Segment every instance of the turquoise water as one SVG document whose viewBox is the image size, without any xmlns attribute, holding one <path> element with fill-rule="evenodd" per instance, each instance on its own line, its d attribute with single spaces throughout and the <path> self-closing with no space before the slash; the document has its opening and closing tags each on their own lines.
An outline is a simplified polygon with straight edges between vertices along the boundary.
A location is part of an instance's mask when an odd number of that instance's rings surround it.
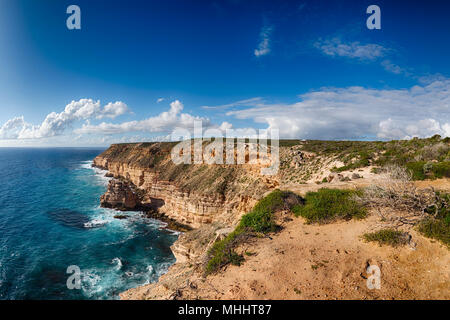
<svg viewBox="0 0 450 320">
<path fill-rule="evenodd" d="M 99 198 L 105 192 L 108 179 L 104 177 L 105 172 L 91 167 L 92 159 L 103 150 L 85 149 L 18 149 L 0 148 L 0 299 L 116 299 L 120 292 L 136 286 L 156 281 L 175 260 L 169 247 L 177 238 L 177 234 L 164 229 L 161 222 L 143 217 L 140 212 L 127 212 L 128 219 L 122 220 L 114 219 L 115 210 L 99 208 Z M 68 290 L 66 283 L 69 274 L 65 274 L 69 265 L 77 265 L 81 270 L 81 289 Z"/>
</svg>

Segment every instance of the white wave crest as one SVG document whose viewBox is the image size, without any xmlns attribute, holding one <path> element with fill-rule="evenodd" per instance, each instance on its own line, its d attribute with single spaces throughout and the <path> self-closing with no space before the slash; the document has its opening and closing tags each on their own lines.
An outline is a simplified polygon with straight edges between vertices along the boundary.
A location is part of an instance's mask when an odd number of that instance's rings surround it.
<svg viewBox="0 0 450 320">
<path fill-rule="evenodd" d="M 106 220 L 95 219 L 85 223 L 84 226 L 86 228 L 95 228 L 103 226 L 109 222 Z"/>
<path fill-rule="evenodd" d="M 112 264 L 116 264 L 116 270 L 120 270 L 121 269 L 123 264 L 122 263 L 121 259 L 117 257 L 113 258 L 111 262 Z"/>
</svg>

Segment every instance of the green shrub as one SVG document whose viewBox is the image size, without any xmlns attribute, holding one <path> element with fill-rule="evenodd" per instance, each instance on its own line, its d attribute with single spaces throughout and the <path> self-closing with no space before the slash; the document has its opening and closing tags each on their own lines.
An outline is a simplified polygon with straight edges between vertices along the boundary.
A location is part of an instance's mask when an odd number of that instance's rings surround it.
<svg viewBox="0 0 450 320">
<path fill-rule="evenodd" d="M 411 172 L 413 181 L 414 180 L 424 180 L 426 177 L 423 169 L 427 162 L 421 161 L 417 162 L 411 162 L 406 164 L 407 169 Z"/>
<path fill-rule="evenodd" d="M 266 232 L 275 231 L 276 225 L 273 220 L 272 211 L 255 210 L 243 216 L 240 223 L 240 226 L 246 228 L 250 229 L 250 231 L 261 232 Z"/>
<path fill-rule="evenodd" d="M 428 178 L 433 179 L 446 177 L 450 177 L 450 161 L 434 162 L 416 161 L 418 162 L 410 162 L 406 164 L 407 169 L 412 173 L 413 180 L 423 180 Z"/>
<path fill-rule="evenodd" d="M 426 219 L 419 224 L 419 231 L 427 237 L 439 240 L 445 244 L 450 247 L 450 215 L 448 215 L 442 219 L 430 218 Z"/>
<path fill-rule="evenodd" d="M 355 217 L 356 218 L 362 218 L 366 216 L 366 209 L 357 201 L 354 198 L 360 191 L 333 189 L 323 188 L 315 192 L 309 192 L 306 194 L 304 206 L 295 206 L 293 209 L 294 215 L 306 218 L 308 223 L 318 222 L 319 223 L 326 223 L 338 218 L 342 218 L 347 219 Z"/>
<path fill-rule="evenodd" d="M 432 216 L 422 221 L 418 226 L 418 230 L 427 237 L 439 240 L 445 244 L 450 247 L 450 194 L 446 193 L 436 192 L 435 204 L 427 208 L 425 211 Z"/>
<path fill-rule="evenodd" d="M 442 161 L 444 162 L 433 163 L 432 170 L 435 179 L 436 178 L 450 177 L 450 161 Z"/>
<path fill-rule="evenodd" d="M 222 267 L 230 263 L 236 265 L 240 265 L 244 259 L 242 255 L 238 255 L 234 250 L 241 240 L 255 232 L 260 233 L 266 233 L 275 231 L 278 227 L 275 223 L 273 214 L 277 211 L 283 209 L 292 209 L 292 207 L 300 204 L 302 199 L 291 192 L 285 191 L 281 191 L 277 189 L 259 201 L 255 206 L 252 211 L 244 215 L 236 229 L 224 239 L 215 243 L 208 253 L 209 260 L 206 266 L 206 273 L 208 274 L 216 271 Z"/>
<path fill-rule="evenodd" d="M 206 268 L 206 273 L 208 274 L 216 271 L 220 268 L 230 263 L 236 265 L 240 265 L 244 259 L 241 255 L 238 255 L 234 250 L 235 245 L 236 247 L 237 239 L 243 234 L 244 230 L 242 228 L 238 228 L 231 233 L 224 239 L 216 242 L 208 252 L 209 259 Z"/>
<path fill-rule="evenodd" d="M 370 172 L 376 174 L 378 174 L 382 172 L 382 168 L 377 167 L 373 167 Z"/>
<path fill-rule="evenodd" d="M 378 242 L 379 245 L 386 245 L 397 246 L 405 244 L 408 242 L 408 238 L 406 234 L 402 232 L 391 229 L 384 229 L 379 231 L 371 233 L 367 233 L 362 236 L 366 241 L 373 242 Z"/>
<path fill-rule="evenodd" d="M 255 206 L 251 212 L 246 214 L 243 216 L 239 225 L 240 228 L 245 228 L 249 231 L 256 232 L 263 232 L 263 233 L 275 231 L 276 229 L 276 225 L 273 220 L 274 218 L 273 213 L 284 208 L 286 205 L 286 199 L 289 198 L 293 199 L 300 198 L 291 192 L 285 191 L 281 191 L 277 189 L 264 198 L 259 201 Z M 299 202 L 300 200 L 296 201 Z"/>
</svg>

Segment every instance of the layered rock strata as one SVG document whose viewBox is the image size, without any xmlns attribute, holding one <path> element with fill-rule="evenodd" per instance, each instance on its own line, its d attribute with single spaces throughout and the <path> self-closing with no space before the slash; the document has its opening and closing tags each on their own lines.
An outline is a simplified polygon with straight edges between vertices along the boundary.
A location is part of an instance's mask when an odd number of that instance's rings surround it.
<svg viewBox="0 0 450 320">
<path fill-rule="evenodd" d="M 222 222 L 229 225 L 239 220 L 240 216 L 249 210 L 264 193 L 277 186 L 277 181 L 275 177 L 261 178 L 258 166 L 244 168 L 236 165 L 176 165 L 171 161 L 170 154 L 171 144 L 167 143 L 129 144 L 113 145 L 103 153 L 94 159 L 94 166 L 107 170 L 115 179 L 111 180 L 107 191 L 101 200 L 103 206 L 112 207 L 120 209 L 132 209 L 138 206 L 145 206 L 157 209 L 168 217 L 181 223 L 195 228 L 215 222 Z"/>
</svg>

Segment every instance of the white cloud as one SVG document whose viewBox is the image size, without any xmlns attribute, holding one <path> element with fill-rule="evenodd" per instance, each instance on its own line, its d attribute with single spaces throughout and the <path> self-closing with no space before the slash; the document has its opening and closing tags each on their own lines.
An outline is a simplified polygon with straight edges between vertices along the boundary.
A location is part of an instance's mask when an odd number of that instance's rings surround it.
<svg viewBox="0 0 450 320">
<path fill-rule="evenodd" d="M 162 98 L 158 98 L 157 101 L 157 103 L 160 103 L 166 99 Z"/>
<path fill-rule="evenodd" d="M 261 102 L 252 107 L 243 110 L 229 111 L 227 115 L 242 119 L 248 119 L 258 123 L 268 124 L 268 128 L 278 128 L 282 138 L 339 139 L 360 139 L 365 137 L 387 139 L 410 138 L 414 136 L 424 137 L 439 134 L 443 136 L 449 136 L 450 122 L 450 78 L 443 81 L 436 81 L 425 86 L 415 86 L 409 89 L 394 90 L 390 89 L 377 90 L 360 87 L 336 88 L 326 88 L 300 95 L 301 101 L 293 104 L 272 104 Z"/>
<path fill-rule="evenodd" d="M 108 123 L 102 123 L 98 125 L 94 125 L 86 124 L 73 132 L 82 135 L 88 134 L 97 135 L 113 135 L 140 132 L 153 133 L 160 132 L 172 133 L 177 129 L 187 129 L 193 137 L 194 131 L 194 121 L 201 121 L 201 125 L 204 133 L 208 136 L 208 129 L 216 129 L 209 132 L 209 135 L 216 136 L 225 136 L 226 131 L 235 137 L 254 137 L 258 131 L 252 128 L 233 128 L 232 124 L 226 121 L 219 124 L 212 123 L 209 118 L 194 116 L 186 113 L 182 113 L 184 106 L 179 100 L 175 100 L 170 105 L 169 111 L 163 112 L 157 116 L 142 120 L 126 122 L 118 124 Z M 170 134 L 164 137 L 163 141 L 170 139 Z M 150 141 L 147 137 L 144 141 Z M 162 140 L 161 136 L 156 139 Z M 250 101 L 255 99 L 250 99 Z"/>
<path fill-rule="evenodd" d="M 23 116 L 19 117 L 17 117 L 9 120 L 4 124 L 0 127 L 0 139 L 15 139 L 19 136 L 21 132 L 27 125 L 25 121 Z"/>
<path fill-rule="evenodd" d="M 418 80 L 421 84 L 426 85 L 438 81 L 446 81 L 447 78 L 444 76 L 438 73 L 439 74 L 431 74 L 419 77 Z"/>
<path fill-rule="evenodd" d="M 380 138 L 395 139 L 410 139 L 414 137 L 429 137 L 435 134 L 439 134 L 442 136 L 450 136 L 450 123 L 444 123 L 441 125 L 437 120 L 433 119 L 425 119 L 414 122 L 405 123 L 401 121 L 395 121 L 389 118 L 389 119 L 380 122 L 378 135 Z"/>
<path fill-rule="evenodd" d="M 361 61 L 372 61 L 370 62 L 378 61 L 382 58 L 384 58 L 393 51 L 377 44 L 362 44 L 358 42 L 343 43 L 339 38 L 334 38 L 330 40 L 323 40 L 321 39 L 314 44 L 314 46 L 326 55 L 333 57 L 344 57 Z M 412 74 L 407 70 L 394 63 L 389 59 L 383 59 L 379 64 L 388 72 L 400 75 L 411 76 Z"/>
<path fill-rule="evenodd" d="M 105 118 L 110 118 L 112 119 L 124 114 L 130 112 L 127 105 L 122 102 L 118 101 L 114 103 L 108 103 L 96 118 L 99 119 Z"/>
<path fill-rule="evenodd" d="M 104 122 L 98 125 L 85 124 L 80 128 L 75 130 L 75 133 L 80 134 L 115 134 L 131 132 L 169 132 L 176 128 L 194 129 L 194 121 L 202 121 L 204 129 L 205 128 L 213 126 L 209 119 L 191 115 L 186 113 L 182 113 L 184 106 L 179 100 L 175 100 L 170 105 L 169 111 L 163 112 L 157 116 L 138 121 L 133 121 L 116 124 Z"/>
<path fill-rule="evenodd" d="M 358 42 L 344 43 L 338 38 L 335 38 L 331 40 L 323 40 L 321 39 L 314 44 L 315 47 L 320 50 L 326 55 L 335 57 L 336 56 L 351 58 L 355 58 L 361 60 L 375 60 L 383 56 L 387 53 L 388 49 L 384 48 L 384 47 L 377 44 L 367 44 L 363 45 Z"/>
<path fill-rule="evenodd" d="M 381 66 L 387 71 L 396 74 L 402 74 L 406 76 L 410 76 L 412 75 L 408 70 L 401 67 L 396 64 L 392 63 L 391 60 L 387 59 L 381 62 Z"/>
<path fill-rule="evenodd" d="M 254 55 L 257 57 L 263 56 L 268 54 L 269 52 L 270 54 L 270 37 L 274 28 L 271 26 L 265 26 L 261 29 L 260 36 L 260 41 L 257 49 L 254 50 Z"/>
<path fill-rule="evenodd" d="M 440 77 L 435 80 L 405 89 L 373 89 L 361 87 L 333 88 L 325 88 L 300 95 L 297 103 L 270 103 L 259 97 L 239 101 L 215 107 L 204 107 L 208 109 L 222 109 L 233 108 L 225 114 L 232 119 L 256 122 L 258 128 L 270 129 L 275 128 L 279 130 L 281 138 L 334 139 L 360 139 L 364 138 L 399 139 L 430 136 L 436 134 L 443 136 L 450 136 L 450 79 Z M 89 99 L 83 99 L 78 101 L 73 101 L 60 113 L 51 112 L 40 125 L 34 125 L 26 122 L 23 117 L 17 117 L 9 120 L 0 127 L 0 139 L 14 141 L 19 144 L 28 143 L 26 139 L 41 139 L 41 144 L 66 144 L 70 141 L 70 145 L 105 145 L 113 142 L 149 140 L 157 133 L 164 135 L 154 139 L 166 139 L 168 134 L 178 127 L 192 131 L 194 122 L 200 120 L 204 129 L 217 129 L 223 131 L 233 129 L 236 136 L 248 136 L 254 134 L 254 130 L 250 128 L 233 128 L 233 121 L 228 119 L 220 124 L 211 122 L 209 118 L 198 116 L 183 112 L 184 106 L 179 100 L 173 101 L 167 111 L 146 119 L 119 123 L 105 122 L 92 124 L 93 120 L 116 117 L 128 111 L 128 107 L 121 102 L 109 103 L 102 108 L 100 102 Z M 76 122 L 82 120 L 86 123 L 74 130 L 67 130 L 75 126 Z"/>
<path fill-rule="evenodd" d="M 0 127 L 0 139 L 38 139 L 52 137 L 62 135 L 66 129 L 72 126 L 75 121 L 92 119 L 113 118 L 129 112 L 127 105 L 122 102 L 118 101 L 114 103 L 108 103 L 103 109 L 98 101 L 94 101 L 91 99 L 82 99 L 78 101 L 73 101 L 67 105 L 64 110 L 60 113 L 53 112 L 47 115 L 43 122 L 39 125 L 35 125 L 25 122 L 24 117 L 18 117 L 7 121 L 4 125 Z"/>
<path fill-rule="evenodd" d="M 385 60 L 381 62 L 381 64 L 385 69 L 387 71 L 397 74 L 401 74 L 403 71 L 403 69 L 397 65 L 393 64 L 390 60 Z"/>
</svg>

